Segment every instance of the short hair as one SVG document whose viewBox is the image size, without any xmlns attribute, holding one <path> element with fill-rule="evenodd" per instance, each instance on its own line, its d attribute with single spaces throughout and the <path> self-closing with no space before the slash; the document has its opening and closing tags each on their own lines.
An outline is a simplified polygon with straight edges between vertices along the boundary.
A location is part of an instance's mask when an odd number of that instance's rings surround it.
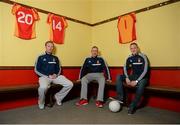
<svg viewBox="0 0 180 125">
<path fill-rule="evenodd" d="M 97 46 L 93 46 L 92 49 L 96 48 L 98 51 L 98 47 Z"/>
<path fill-rule="evenodd" d="M 135 45 L 138 49 L 139 47 L 137 43 L 134 42 L 130 44 L 130 46 Z"/>
<path fill-rule="evenodd" d="M 54 45 L 53 41 L 47 41 L 46 43 L 45 41 L 45 46 L 49 43 L 53 44 Z"/>
</svg>

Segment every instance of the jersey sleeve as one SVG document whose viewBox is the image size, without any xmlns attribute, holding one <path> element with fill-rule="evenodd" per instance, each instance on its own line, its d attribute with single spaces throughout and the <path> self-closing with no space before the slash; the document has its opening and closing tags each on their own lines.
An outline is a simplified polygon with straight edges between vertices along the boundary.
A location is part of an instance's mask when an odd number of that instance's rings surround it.
<svg viewBox="0 0 180 125">
<path fill-rule="evenodd" d="M 126 62 L 123 68 L 124 72 L 124 74 L 126 77 L 126 78 L 130 77 L 128 75 L 128 70 L 129 70 L 131 66 L 130 60 L 131 59 L 127 58 Z"/>
<path fill-rule="evenodd" d="M 57 76 L 59 76 L 61 72 L 61 68 L 59 59 L 56 57 L 56 63 L 57 61 L 55 68 L 55 72 Z"/>
<path fill-rule="evenodd" d="M 146 74 L 148 70 L 148 60 L 146 56 L 142 54 L 141 56 L 142 56 L 144 63 L 144 68 L 142 73 L 137 80 L 138 81 L 140 81 Z"/>
<path fill-rule="evenodd" d="M 41 65 L 42 61 L 40 57 L 38 57 L 35 63 L 35 67 L 34 70 L 37 75 L 41 77 L 48 77 L 41 69 L 41 67 L 42 63 Z"/>
<path fill-rule="evenodd" d="M 68 26 L 66 19 L 64 17 L 62 18 L 64 25 L 64 27 L 67 28 Z"/>
<path fill-rule="evenodd" d="M 104 68 L 106 75 L 108 78 L 108 80 L 111 80 L 111 77 L 110 72 L 108 66 L 106 62 L 103 58 L 101 58 L 103 62 Z"/>
<path fill-rule="evenodd" d="M 133 17 L 134 22 L 136 22 L 136 17 L 135 13 L 131 13 L 132 19 Z"/>
<path fill-rule="evenodd" d="M 50 24 L 52 22 L 52 18 L 53 14 L 49 13 L 47 19 L 47 23 Z"/>
<path fill-rule="evenodd" d="M 37 10 L 33 8 L 32 10 L 35 21 L 36 21 L 40 20 L 40 18 Z"/>
<path fill-rule="evenodd" d="M 19 7 L 20 9 L 20 5 L 16 4 L 15 3 L 12 7 L 11 13 L 14 15 L 15 15 L 18 9 Z"/>
<path fill-rule="evenodd" d="M 119 16 L 118 19 L 117 27 L 119 30 L 119 22 L 121 18 L 121 16 Z"/>
<path fill-rule="evenodd" d="M 87 74 L 86 73 L 87 68 L 86 70 L 87 66 L 88 59 L 86 58 L 83 65 L 80 70 L 79 76 L 79 80 L 80 79 Z"/>
</svg>

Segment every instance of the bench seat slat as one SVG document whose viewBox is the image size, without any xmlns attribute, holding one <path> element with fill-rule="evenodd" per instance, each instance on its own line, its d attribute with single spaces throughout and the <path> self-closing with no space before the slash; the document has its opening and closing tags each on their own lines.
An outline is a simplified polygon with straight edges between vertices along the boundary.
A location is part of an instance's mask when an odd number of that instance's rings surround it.
<svg viewBox="0 0 180 125">
<path fill-rule="evenodd" d="M 39 85 L 38 86 L 38 82 L 37 84 L 31 83 L 27 84 L 29 85 L 20 85 L 16 86 L 4 87 L 0 87 L 0 93 L 4 93 L 14 91 L 29 90 L 33 89 L 37 89 Z M 164 86 L 148 86 L 144 89 L 151 91 L 151 90 L 154 91 L 170 92 L 175 93 L 180 93 L 180 88 L 175 88 Z M 73 84 L 76 85 L 80 85 L 80 82 L 74 81 L 73 80 Z M 106 83 L 106 85 L 115 86 L 115 85 L 114 81 L 113 83 Z M 96 81 L 92 81 L 93 83 L 97 83 Z"/>
</svg>

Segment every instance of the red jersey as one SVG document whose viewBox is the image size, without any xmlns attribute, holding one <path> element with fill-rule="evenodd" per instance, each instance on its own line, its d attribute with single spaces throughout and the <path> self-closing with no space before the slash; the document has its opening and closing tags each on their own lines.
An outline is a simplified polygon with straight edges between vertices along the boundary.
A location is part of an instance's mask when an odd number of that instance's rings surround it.
<svg viewBox="0 0 180 125">
<path fill-rule="evenodd" d="M 135 40 L 136 40 L 136 31 L 135 26 L 136 20 L 135 13 L 131 13 L 131 14 L 123 16 L 120 16 L 118 19 L 118 24 L 119 38 L 119 42 L 121 43 L 125 43 L 123 44 L 131 42 Z"/>
<path fill-rule="evenodd" d="M 39 21 L 39 16 L 37 10 L 36 10 L 32 8 L 27 8 L 17 4 L 14 4 L 12 8 L 12 14 L 15 15 L 16 19 L 15 24 L 15 36 L 16 36 L 22 39 L 28 39 L 26 40 L 32 39 L 36 37 L 35 27 L 35 23 L 38 19 Z"/>
<path fill-rule="evenodd" d="M 51 14 L 48 14 L 47 22 L 50 26 L 50 40 L 54 42 L 55 43 L 59 44 L 63 44 L 64 42 L 65 30 L 67 27 L 67 23 L 64 17 L 56 16 L 58 15 L 53 14 L 49 13 Z"/>
</svg>

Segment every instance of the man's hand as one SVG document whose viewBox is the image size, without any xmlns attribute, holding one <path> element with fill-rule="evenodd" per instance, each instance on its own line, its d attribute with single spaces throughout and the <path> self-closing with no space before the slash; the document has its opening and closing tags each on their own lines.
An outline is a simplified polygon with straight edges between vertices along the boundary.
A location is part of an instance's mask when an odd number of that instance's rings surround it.
<svg viewBox="0 0 180 125">
<path fill-rule="evenodd" d="M 48 78 L 53 79 L 53 76 L 51 75 L 49 75 Z"/>
<path fill-rule="evenodd" d="M 50 77 L 48 78 L 53 79 L 57 78 L 57 75 L 55 74 L 51 75 L 48 76 Z"/>
<path fill-rule="evenodd" d="M 54 79 L 58 77 L 57 76 L 56 74 L 53 74 L 53 77 Z"/>
<path fill-rule="evenodd" d="M 131 87 L 135 87 L 137 84 L 137 82 L 135 81 L 131 81 L 130 84 Z"/>
<path fill-rule="evenodd" d="M 129 85 L 131 81 L 130 82 L 129 78 L 126 78 L 125 80 L 127 85 Z"/>
<path fill-rule="evenodd" d="M 76 82 L 81 82 L 81 79 L 77 79 L 79 80 L 76 80 Z"/>
<path fill-rule="evenodd" d="M 112 80 L 108 79 L 106 81 L 110 83 L 112 83 Z"/>
</svg>

